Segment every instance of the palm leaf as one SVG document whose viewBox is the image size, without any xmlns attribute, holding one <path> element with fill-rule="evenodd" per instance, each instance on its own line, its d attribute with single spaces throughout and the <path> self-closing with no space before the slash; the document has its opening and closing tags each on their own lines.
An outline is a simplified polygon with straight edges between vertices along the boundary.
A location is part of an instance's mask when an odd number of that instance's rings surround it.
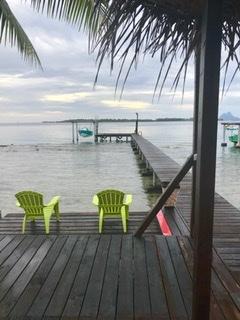
<svg viewBox="0 0 240 320">
<path fill-rule="evenodd" d="M 37 54 L 30 40 L 17 20 L 5 0 L 0 0 L 0 43 L 6 45 L 8 42 L 12 47 L 16 46 L 23 58 L 34 65 L 42 67 Z"/>
<path fill-rule="evenodd" d="M 96 1 L 92 0 L 31 0 L 31 4 L 33 8 L 39 12 L 46 12 L 49 17 L 56 18 L 60 20 L 64 20 L 73 25 L 77 25 L 79 28 L 82 27 L 91 31 L 92 34 L 95 34 L 101 21 L 102 15 L 106 9 L 107 0 L 101 0 Z"/>
<path fill-rule="evenodd" d="M 176 89 L 180 83 L 185 86 L 188 64 L 199 44 L 201 36 L 201 30 L 199 29 L 204 1 L 200 0 L 191 1 L 187 0 L 111 0 L 105 12 L 105 18 L 103 19 L 95 46 L 98 51 L 98 59 L 100 67 L 105 57 L 111 56 L 111 69 L 118 62 L 119 58 L 125 63 L 128 61 L 127 56 L 131 57 L 123 84 L 125 85 L 126 80 L 133 65 L 138 63 L 139 55 L 144 55 L 149 54 L 153 56 L 159 55 L 160 65 L 159 75 L 158 75 L 154 93 L 159 88 L 160 94 L 175 60 L 175 58 L 181 61 L 180 66 L 173 83 L 173 89 Z M 223 11 L 222 44 L 227 54 L 222 63 L 225 68 L 223 90 L 224 90 L 229 65 L 231 61 L 236 62 L 236 71 L 240 68 L 238 56 L 238 51 L 240 47 L 240 1 L 232 0 L 225 0 L 223 3 Z M 121 65 L 118 81 L 123 69 L 123 65 Z M 231 82 L 236 72 L 234 71 Z"/>
<path fill-rule="evenodd" d="M 128 69 L 123 79 L 123 89 L 132 67 L 138 64 L 139 56 L 149 54 L 153 56 L 159 55 L 160 67 L 154 92 L 159 88 L 160 94 L 175 60 L 182 58 L 179 69 L 173 83 L 173 89 L 177 88 L 180 83 L 185 86 L 188 64 L 194 52 L 198 48 L 201 36 L 201 32 L 199 28 L 204 0 L 87 0 L 31 0 L 32 6 L 38 11 L 45 11 L 50 16 L 90 30 L 92 48 L 98 51 L 97 57 L 99 65 L 96 77 L 97 82 L 102 63 L 106 57 L 110 57 L 112 70 L 115 64 L 122 60 L 116 86 L 118 86 L 124 65 L 128 62 Z M 227 55 L 223 63 L 225 70 L 224 80 L 226 78 L 230 61 L 235 61 L 237 71 L 240 67 L 237 52 L 240 46 L 240 1 L 234 0 L 223 0 L 224 9 L 222 43 Z M 231 82 L 236 73 L 234 70 Z"/>
</svg>

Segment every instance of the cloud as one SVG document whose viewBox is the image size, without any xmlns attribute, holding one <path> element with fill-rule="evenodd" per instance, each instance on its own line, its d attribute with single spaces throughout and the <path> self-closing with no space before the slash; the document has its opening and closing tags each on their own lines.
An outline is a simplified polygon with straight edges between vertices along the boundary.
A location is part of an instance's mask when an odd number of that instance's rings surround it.
<svg viewBox="0 0 240 320">
<path fill-rule="evenodd" d="M 56 115 L 61 115 L 65 114 L 65 112 L 58 110 L 53 111 L 49 110 L 44 112 L 47 114 Z"/>
<path fill-rule="evenodd" d="M 116 63 L 113 72 L 110 74 L 110 61 L 105 60 L 102 65 L 97 84 L 93 91 L 94 80 L 97 72 L 96 54 L 88 55 L 88 38 L 86 33 L 80 32 L 77 28 L 47 17 L 43 14 L 38 14 L 31 9 L 28 2 L 20 0 L 7 0 L 10 6 L 33 43 L 40 57 L 43 67 L 43 72 L 24 62 L 15 48 L 0 46 L 0 102 L 1 122 L 18 121 L 31 121 L 60 120 L 83 117 L 89 118 L 94 116 L 103 117 L 133 118 L 137 110 L 142 118 L 177 117 L 192 117 L 194 78 L 194 70 L 192 62 L 188 71 L 183 103 L 181 103 L 182 97 L 181 85 L 175 93 L 171 89 L 174 77 L 178 71 L 180 63 L 176 62 L 170 72 L 160 99 L 158 99 L 159 87 L 156 91 L 156 97 L 152 103 L 153 94 L 156 81 L 160 68 L 159 57 L 146 56 L 143 63 L 139 63 L 137 70 L 132 69 L 127 80 L 121 101 L 114 100 L 115 86 L 120 64 Z M 221 101 L 221 111 L 231 111 L 240 117 L 239 100 L 239 85 L 240 77 L 237 75 L 227 95 Z M 120 95 L 127 66 L 123 70 L 117 92 L 117 98 Z"/>
<path fill-rule="evenodd" d="M 193 109 L 193 104 L 186 104 L 182 103 L 184 104 L 180 104 L 175 107 L 182 110 L 188 110 L 192 111 Z"/>
<path fill-rule="evenodd" d="M 45 95 L 42 99 L 41 97 L 41 101 L 65 103 L 71 103 L 84 100 L 85 98 L 90 96 L 90 93 L 88 92 L 75 92 L 75 93 L 57 94 L 53 94 Z"/>
<path fill-rule="evenodd" d="M 101 103 L 109 107 L 118 108 L 130 109 L 134 109 L 138 110 L 141 109 L 145 109 L 152 105 L 151 104 L 147 102 L 139 101 L 123 100 L 117 101 L 119 100 L 101 100 Z"/>
<path fill-rule="evenodd" d="M 9 101 L 9 99 L 5 97 L 1 97 L 0 95 L 0 102 L 5 102 Z"/>
</svg>

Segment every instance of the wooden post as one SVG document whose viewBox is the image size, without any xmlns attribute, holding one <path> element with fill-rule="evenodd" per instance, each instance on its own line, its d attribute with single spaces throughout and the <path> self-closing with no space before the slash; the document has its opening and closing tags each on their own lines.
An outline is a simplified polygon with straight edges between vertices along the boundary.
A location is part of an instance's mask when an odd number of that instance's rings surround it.
<svg viewBox="0 0 240 320">
<path fill-rule="evenodd" d="M 135 129 L 135 134 L 138 134 L 138 113 L 136 113 L 136 118 L 137 116 L 136 120 Z"/>
<path fill-rule="evenodd" d="M 192 320 L 208 320 L 210 308 L 212 248 L 213 224 L 214 202 L 215 183 L 216 149 L 218 114 L 219 81 L 221 52 L 222 20 L 222 0 L 206 0 L 206 4 L 202 20 L 201 33 L 200 65 L 199 88 L 198 136 L 197 149 L 196 180 L 195 209 L 194 234 L 194 255 L 193 290 L 193 297 Z"/>
<path fill-rule="evenodd" d="M 72 121 L 72 143 L 74 144 L 75 143 L 75 139 L 74 128 L 74 121 Z"/>
<path fill-rule="evenodd" d="M 227 146 L 226 139 L 226 126 L 227 125 L 223 124 L 223 142 L 221 144 L 222 148 L 223 147 Z"/>
<path fill-rule="evenodd" d="M 154 188 L 156 185 L 156 175 L 153 170 L 152 175 L 152 182 Z"/>
<path fill-rule="evenodd" d="M 98 132 L 98 121 L 96 118 L 94 121 L 94 140 L 96 144 L 98 141 L 98 136 L 97 138 Z"/>
<path fill-rule="evenodd" d="M 78 129 L 78 123 L 77 121 L 75 125 L 76 127 L 76 138 L 77 144 L 79 142 L 79 138 Z"/>
<path fill-rule="evenodd" d="M 198 47 L 195 51 L 195 73 L 194 94 L 194 104 L 193 125 L 193 154 L 197 154 L 197 141 L 198 129 L 198 125 L 199 93 L 199 88 L 200 66 L 200 51 L 199 53 L 200 48 Z M 195 213 L 195 209 L 196 179 L 196 161 L 194 161 L 192 169 L 192 196 L 191 211 L 190 230 L 190 234 L 192 238 L 194 235 L 194 229 Z"/>
</svg>

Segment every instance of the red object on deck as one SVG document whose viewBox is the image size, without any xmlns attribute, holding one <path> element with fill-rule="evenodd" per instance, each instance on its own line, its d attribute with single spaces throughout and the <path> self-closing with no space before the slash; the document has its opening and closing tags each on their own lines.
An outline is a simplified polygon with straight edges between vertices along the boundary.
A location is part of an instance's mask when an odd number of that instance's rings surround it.
<svg viewBox="0 0 240 320">
<path fill-rule="evenodd" d="M 164 236 L 171 236 L 172 234 L 172 233 L 166 219 L 165 218 L 163 213 L 162 210 L 160 210 L 157 215 L 157 217 L 159 224 L 161 230 Z"/>
</svg>

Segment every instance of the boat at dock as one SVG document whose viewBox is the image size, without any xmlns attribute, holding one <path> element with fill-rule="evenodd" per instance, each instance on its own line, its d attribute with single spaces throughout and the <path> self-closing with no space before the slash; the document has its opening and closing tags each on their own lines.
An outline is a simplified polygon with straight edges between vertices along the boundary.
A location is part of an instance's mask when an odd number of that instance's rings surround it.
<svg viewBox="0 0 240 320">
<path fill-rule="evenodd" d="M 233 143 L 235 147 L 240 147 L 240 122 L 222 122 L 223 128 L 223 141 L 221 145 L 224 146 L 228 145 L 227 144 L 225 140 L 227 135 L 229 141 Z"/>
<path fill-rule="evenodd" d="M 93 136 L 93 131 L 86 127 L 83 128 L 79 130 L 79 135 L 82 137 L 89 137 Z"/>
</svg>

